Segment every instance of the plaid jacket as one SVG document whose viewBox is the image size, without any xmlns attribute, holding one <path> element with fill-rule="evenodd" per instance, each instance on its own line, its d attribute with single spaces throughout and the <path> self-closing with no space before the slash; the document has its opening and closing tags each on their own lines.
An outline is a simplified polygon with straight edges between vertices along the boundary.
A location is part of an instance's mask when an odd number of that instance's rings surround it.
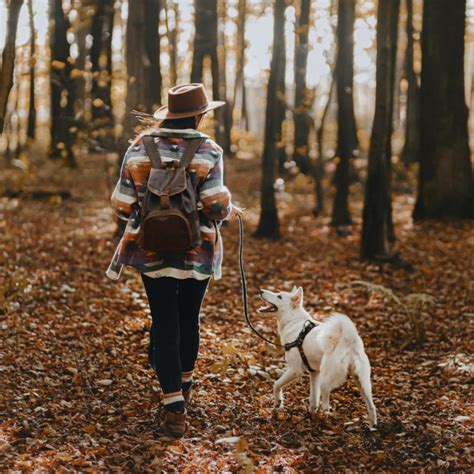
<svg viewBox="0 0 474 474">
<path fill-rule="evenodd" d="M 187 145 L 187 139 L 201 137 L 205 139 L 196 153 L 188 169 L 192 181 L 195 185 L 197 201 L 203 204 L 199 212 L 202 244 L 184 254 L 160 256 L 153 252 L 143 250 L 137 243 L 140 230 L 140 206 L 146 189 L 151 163 L 147 155 L 141 138 L 135 141 L 129 148 L 124 157 L 118 182 L 111 197 L 111 203 L 116 216 L 127 221 L 124 234 L 117 248 L 107 273 L 110 278 L 117 279 L 123 265 L 130 266 L 152 277 L 169 276 L 181 279 L 188 278 L 204 279 L 213 274 L 216 279 L 221 277 L 222 243 L 219 231 L 219 225 L 230 213 L 232 206 L 230 193 L 223 183 L 223 158 L 222 149 L 207 136 L 195 130 L 174 130 L 161 128 L 148 134 L 153 136 L 163 161 L 179 160 Z"/>
</svg>

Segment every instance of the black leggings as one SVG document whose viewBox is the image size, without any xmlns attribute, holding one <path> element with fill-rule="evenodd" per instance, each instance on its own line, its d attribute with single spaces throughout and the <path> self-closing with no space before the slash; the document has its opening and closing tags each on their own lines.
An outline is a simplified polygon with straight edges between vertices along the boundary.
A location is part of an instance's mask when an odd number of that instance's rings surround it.
<svg viewBox="0 0 474 474">
<path fill-rule="evenodd" d="M 181 391 L 182 385 L 182 372 L 188 372 L 193 371 L 199 348 L 199 313 L 209 280 L 183 279 L 168 277 L 151 278 L 141 274 L 148 299 L 152 317 L 152 325 L 150 331 L 149 361 L 156 372 L 164 394 Z"/>
</svg>

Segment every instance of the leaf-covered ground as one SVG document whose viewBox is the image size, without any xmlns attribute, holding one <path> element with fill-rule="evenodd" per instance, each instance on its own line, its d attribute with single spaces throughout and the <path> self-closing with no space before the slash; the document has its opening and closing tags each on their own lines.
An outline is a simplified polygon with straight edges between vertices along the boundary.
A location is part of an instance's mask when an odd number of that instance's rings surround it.
<svg viewBox="0 0 474 474">
<path fill-rule="evenodd" d="M 189 471 L 209 472 L 257 469 L 261 472 L 336 471 L 467 471 L 472 469 L 472 316 L 473 236 L 471 224 L 411 223 L 412 198 L 405 195 L 395 197 L 394 212 L 399 249 L 407 264 L 393 266 L 362 263 L 358 260 L 361 199 L 354 198 L 354 233 L 339 237 L 328 225 L 327 217 L 312 218 L 311 188 L 298 179 L 288 194 L 281 193 L 279 203 L 284 239 L 275 243 L 250 238 L 258 217 L 258 161 L 236 160 L 227 164 L 228 183 L 240 204 L 246 207 L 246 262 L 252 310 L 260 304 L 256 296 L 260 287 L 288 288 L 295 284 L 304 286 L 306 308 L 319 319 L 334 309 L 347 313 L 357 324 L 373 367 L 373 389 L 380 422 L 378 431 L 369 431 L 362 401 L 351 381 L 332 395 L 333 414 L 310 416 L 307 409 L 308 386 L 306 378 L 286 391 L 286 407 L 276 415 L 272 410 L 271 387 L 284 365 L 282 355 L 252 336 L 243 320 L 237 263 L 238 229 L 235 221 L 223 230 L 226 249 L 224 279 L 211 284 L 202 313 L 202 345 L 196 373 L 195 400 L 190 412 L 190 428 L 183 440 L 168 439 L 159 433 L 161 411 L 159 386 L 146 361 L 148 317 L 142 287 L 135 273 L 126 272 L 117 284 L 106 279 L 103 273 L 113 252 L 115 226 L 108 204 L 108 189 L 103 156 L 84 158 L 77 172 L 46 166 L 30 186 L 50 190 L 71 190 L 72 198 L 63 200 L 54 195 L 48 200 L 0 198 L 0 471 L 32 472 Z M 349 284 L 356 279 L 384 285 L 401 297 L 410 293 L 428 293 L 436 298 L 436 305 L 424 317 L 427 341 L 422 347 L 399 350 L 408 329 L 406 317 L 376 296 L 369 297 Z M 273 319 L 253 313 L 253 319 L 273 338 L 275 327 Z M 2 179 L 5 186 L 12 186 L 10 169 Z"/>
</svg>

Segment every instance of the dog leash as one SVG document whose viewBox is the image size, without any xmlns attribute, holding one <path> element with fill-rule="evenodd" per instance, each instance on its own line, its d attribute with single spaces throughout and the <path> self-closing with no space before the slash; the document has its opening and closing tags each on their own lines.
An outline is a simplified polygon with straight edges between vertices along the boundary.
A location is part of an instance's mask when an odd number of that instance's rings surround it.
<svg viewBox="0 0 474 474">
<path fill-rule="evenodd" d="M 247 324 L 252 331 L 259 337 L 266 342 L 274 346 L 279 347 L 285 347 L 284 345 L 276 342 L 272 341 L 261 334 L 253 325 L 251 321 L 249 316 L 248 305 L 248 300 L 247 287 L 244 264 L 244 225 L 242 217 L 238 213 L 237 217 L 239 222 L 239 261 L 240 273 L 242 292 L 242 298 L 244 309 L 244 313 Z"/>
</svg>

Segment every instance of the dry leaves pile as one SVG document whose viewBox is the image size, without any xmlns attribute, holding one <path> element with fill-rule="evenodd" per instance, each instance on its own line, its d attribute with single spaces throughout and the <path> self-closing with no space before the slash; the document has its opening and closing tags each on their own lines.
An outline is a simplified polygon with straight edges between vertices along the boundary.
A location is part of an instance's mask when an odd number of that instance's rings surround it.
<svg viewBox="0 0 474 474">
<path fill-rule="evenodd" d="M 279 197 L 284 237 L 279 243 L 254 240 L 249 236 L 257 221 L 258 162 L 237 160 L 228 164 L 228 184 L 247 211 L 246 258 L 251 305 L 257 307 L 257 288 L 304 286 L 306 308 L 318 318 L 335 309 L 346 313 L 357 323 L 373 367 L 373 387 L 380 423 L 378 431 L 368 430 L 363 403 L 352 382 L 332 394 L 333 415 L 310 416 L 307 409 L 308 386 L 304 380 L 286 392 L 286 408 L 276 415 L 272 412 L 271 387 L 283 367 L 282 355 L 253 337 L 243 322 L 237 262 L 238 231 L 236 222 L 223 229 L 226 248 L 224 279 L 211 285 L 202 314 L 202 347 L 196 375 L 196 394 L 187 437 L 178 441 L 163 437 L 158 430 L 161 411 L 158 385 L 146 362 L 148 320 L 143 291 L 136 275 L 126 272 L 118 283 L 109 282 L 103 274 L 114 249 L 113 233 L 115 229 L 107 198 L 108 192 L 99 157 L 84 158 L 82 170 L 58 175 L 57 185 L 72 192 L 71 200 L 1 199 L 0 204 L 0 341 L 0 470 L 121 471 L 232 471 L 289 472 L 309 470 L 402 471 L 410 470 L 470 470 L 470 442 L 472 438 L 472 402 L 469 398 L 473 366 L 471 353 L 473 308 L 468 306 L 472 278 L 474 238 L 470 224 L 410 223 L 411 198 L 398 196 L 393 208 L 401 254 L 414 268 L 371 265 L 358 261 L 359 221 L 355 219 L 354 234 L 339 238 L 327 225 L 327 219 L 310 217 L 311 200 L 303 193 Z M 376 294 L 369 297 L 350 283 L 356 279 L 383 285 L 402 297 L 411 293 L 428 293 L 437 301 L 423 316 L 427 340 L 422 346 L 399 350 L 408 329 L 407 315 L 394 309 Z M 272 337 L 275 321 L 253 314 L 258 326 Z M 360 215 L 360 201 L 354 204 L 354 215 Z"/>
</svg>

